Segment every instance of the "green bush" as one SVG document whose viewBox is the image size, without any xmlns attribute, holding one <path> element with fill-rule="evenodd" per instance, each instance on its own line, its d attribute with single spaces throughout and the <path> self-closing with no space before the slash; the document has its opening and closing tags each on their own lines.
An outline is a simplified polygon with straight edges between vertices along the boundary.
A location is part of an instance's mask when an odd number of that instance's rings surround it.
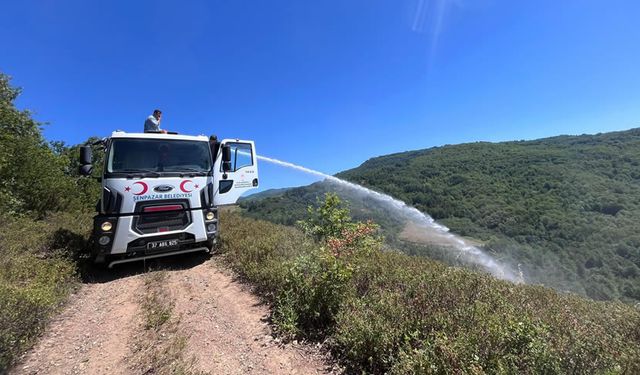
<svg viewBox="0 0 640 375">
<path fill-rule="evenodd" d="M 253 283 L 258 292 L 272 299 L 284 285 L 287 271 L 287 261 L 300 254 L 308 253 L 314 249 L 313 245 L 301 232 L 290 227 L 275 226 L 268 222 L 249 219 L 223 211 L 221 220 L 221 250 L 226 254 L 226 258 L 237 272 L 245 278 Z"/>
<path fill-rule="evenodd" d="M 638 373 L 640 369 L 640 310 L 623 304 L 591 301 L 538 286 L 517 285 L 467 270 L 449 267 L 437 262 L 392 251 L 380 251 L 366 241 L 341 242 L 353 247 L 348 251 L 334 251 L 329 245 L 330 237 L 316 243 L 294 229 L 246 218 L 234 213 L 224 212 L 221 219 L 224 254 L 232 267 L 254 284 L 273 306 L 273 321 L 285 335 L 325 341 L 349 373 L 595 373 Z M 345 240 L 345 230 L 334 238 Z"/>
<path fill-rule="evenodd" d="M 343 203 L 335 193 L 326 193 L 323 201 L 318 198 L 317 205 L 315 208 L 311 206 L 307 207 L 307 213 L 308 217 L 304 220 L 299 221 L 298 224 L 305 233 L 319 241 L 325 240 L 331 238 L 336 238 L 341 236 L 343 231 L 354 225 L 352 222 L 349 211 L 346 207 L 343 207 Z"/>
<path fill-rule="evenodd" d="M 274 321 L 287 333 L 294 335 L 311 335 L 324 334 L 326 329 L 331 328 L 334 323 L 334 318 L 339 309 L 343 299 L 348 294 L 347 287 L 353 271 L 352 267 L 343 259 L 338 258 L 325 249 L 319 248 L 308 254 L 301 254 L 285 264 L 286 270 L 284 283 L 275 302 Z"/>
<path fill-rule="evenodd" d="M 9 218 L 5 216 L 0 217 L 0 224 L 3 229 L 0 235 L 0 372 L 5 371 L 17 355 L 27 348 L 44 327 L 48 319 L 65 300 L 77 281 L 77 261 L 82 250 L 91 227 L 91 217 L 85 214 L 58 213 L 43 220 L 35 221 L 28 218 Z"/>
<path fill-rule="evenodd" d="M 382 240 L 375 236 L 378 227 L 371 223 L 355 223 L 351 221 L 349 211 L 335 194 L 326 194 L 324 201 L 318 202 L 318 208 L 308 207 L 309 219 L 297 223 L 308 236 L 319 242 L 307 252 L 299 255 L 285 263 L 285 278 L 275 302 L 274 322 L 290 335 L 325 335 L 333 328 L 336 315 L 346 297 L 351 293 L 349 289 L 352 276 L 361 259 L 380 249 Z"/>
<path fill-rule="evenodd" d="M 428 363 L 430 371 L 439 372 L 457 371 L 470 372 L 480 368 L 489 373 L 501 372 L 520 373 L 532 368 L 539 370 L 554 366 L 554 357 L 550 354 L 546 340 L 547 330 L 545 324 L 537 324 L 529 313 L 520 311 L 500 293 L 493 292 L 500 282 L 487 276 L 460 269 L 442 268 L 431 262 L 423 262 L 397 254 L 381 254 L 369 259 L 355 279 L 359 294 L 345 306 L 338 318 L 336 340 L 343 347 L 348 348 L 349 367 L 376 373 L 392 370 L 402 373 L 409 367 Z"/>
<path fill-rule="evenodd" d="M 4 372 L 19 353 L 28 347 L 47 322 L 48 318 L 63 302 L 76 281 L 77 267 L 81 265 L 92 220 L 86 212 L 94 205 L 101 186 L 94 180 L 79 178 L 77 171 L 78 146 L 68 148 L 61 142 L 46 143 L 41 131 L 41 124 L 34 120 L 28 110 L 18 110 L 14 104 L 21 90 L 11 86 L 9 77 L 0 72 L 0 226 L 2 230 L 0 234 L 0 373 Z"/>
</svg>

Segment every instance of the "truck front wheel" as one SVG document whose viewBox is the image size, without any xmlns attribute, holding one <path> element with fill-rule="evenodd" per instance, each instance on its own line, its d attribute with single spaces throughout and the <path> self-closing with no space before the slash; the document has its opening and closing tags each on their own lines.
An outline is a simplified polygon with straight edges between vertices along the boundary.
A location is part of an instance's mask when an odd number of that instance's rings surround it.
<svg viewBox="0 0 640 375">
<path fill-rule="evenodd" d="M 217 238 L 207 239 L 207 243 L 206 245 L 209 251 L 209 254 L 213 254 L 217 252 L 218 250 Z"/>
<path fill-rule="evenodd" d="M 94 258 L 94 264 L 99 265 L 104 265 L 106 261 L 106 256 L 103 254 L 96 254 Z"/>
</svg>

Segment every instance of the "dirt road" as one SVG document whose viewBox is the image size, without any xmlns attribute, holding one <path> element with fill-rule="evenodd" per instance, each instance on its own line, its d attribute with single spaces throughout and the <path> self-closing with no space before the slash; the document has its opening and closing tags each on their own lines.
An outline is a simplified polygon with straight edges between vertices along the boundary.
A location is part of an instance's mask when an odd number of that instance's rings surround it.
<svg viewBox="0 0 640 375">
<path fill-rule="evenodd" d="M 160 263 L 157 267 L 166 269 L 162 278 L 151 279 L 150 275 L 157 272 L 143 272 L 142 265 L 132 265 L 118 271 L 97 276 L 95 280 L 84 284 L 57 318 L 53 320 L 38 343 L 22 357 L 10 373 L 15 374 L 102 374 L 169 373 L 176 372 L 176 363 L 181 362 L 179 369 L 190 373 L 231 374 L 322 374 L 330 372 L 324 357 L 314 348 L 301 345 L 282 345 L 273 337 L 266 321 L 269 311 L 256 297 L 219 266 L 218 260 L 195 259 L 187 264 Z M 144 301 L 150 290 L 163 295 L 164 304 L 170 307 L 166 317 L 162 308 Z M 159 328 L 149 328 L 149 313 L 171 322 Z"/>
</svg>

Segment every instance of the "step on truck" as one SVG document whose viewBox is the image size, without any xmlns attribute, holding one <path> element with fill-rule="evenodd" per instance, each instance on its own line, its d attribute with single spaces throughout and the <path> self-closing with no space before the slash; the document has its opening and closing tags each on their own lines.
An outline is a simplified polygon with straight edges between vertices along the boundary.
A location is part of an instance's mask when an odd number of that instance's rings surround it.
<svg viewBox="0 0 640 375">
<path fill-rule="evenodd" d="M 205 136 L 152 133 L 128 133 L 117 131 L 99 142 L 103 147 L 104 161 L 101 178 L 102 190 L 96 209 L 92 237 L 92 256 L 95 263 L 106 265 L 110 268 L 117 264 L 172 255 L 200 252 L 211 253 L 216 245 L 218 233 L 218 206 L 234 204 L 244 192 L 258 187 L 258 169 L 254 142 L 234 139 L 226 139 L 215 143 Z M 91 175 L 93 170 L 91 145 L 80 148 L 80 173 L 86 176 Z"/>
</svg>

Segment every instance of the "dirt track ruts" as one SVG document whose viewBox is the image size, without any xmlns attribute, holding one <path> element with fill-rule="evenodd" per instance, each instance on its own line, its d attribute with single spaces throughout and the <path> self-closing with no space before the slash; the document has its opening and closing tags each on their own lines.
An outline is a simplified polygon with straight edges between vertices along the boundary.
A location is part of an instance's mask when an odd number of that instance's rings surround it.
<svg viewBox="0 0 640 375">
<path fill-rule="evenodd" d="M 269 309 L 243 285 L 235 281 L 229 273 L 221 270 L 215 259 L 167 271 L 166 286 L 175 303 L 172 314 L 177 317 L 180 332 L 188 337 L 185 356 L 197 358 L 196 366 L 198 370 L 215 374 L 322 374 L 330 372 L 323 357 L 316 349 L 301 345 L 281 345 L 277 339 L 273 339 L 267 320 Z M 139 302 L 143 284 L 144 272 L 101 282 L 86 283 L 71 297 L 67 306 L 48 326 L 42 337 L 19 361 L 9 373 L 16 374 L 131 374 L 131 352 L 137 335 L 143 328 Z"/>
</svg>

